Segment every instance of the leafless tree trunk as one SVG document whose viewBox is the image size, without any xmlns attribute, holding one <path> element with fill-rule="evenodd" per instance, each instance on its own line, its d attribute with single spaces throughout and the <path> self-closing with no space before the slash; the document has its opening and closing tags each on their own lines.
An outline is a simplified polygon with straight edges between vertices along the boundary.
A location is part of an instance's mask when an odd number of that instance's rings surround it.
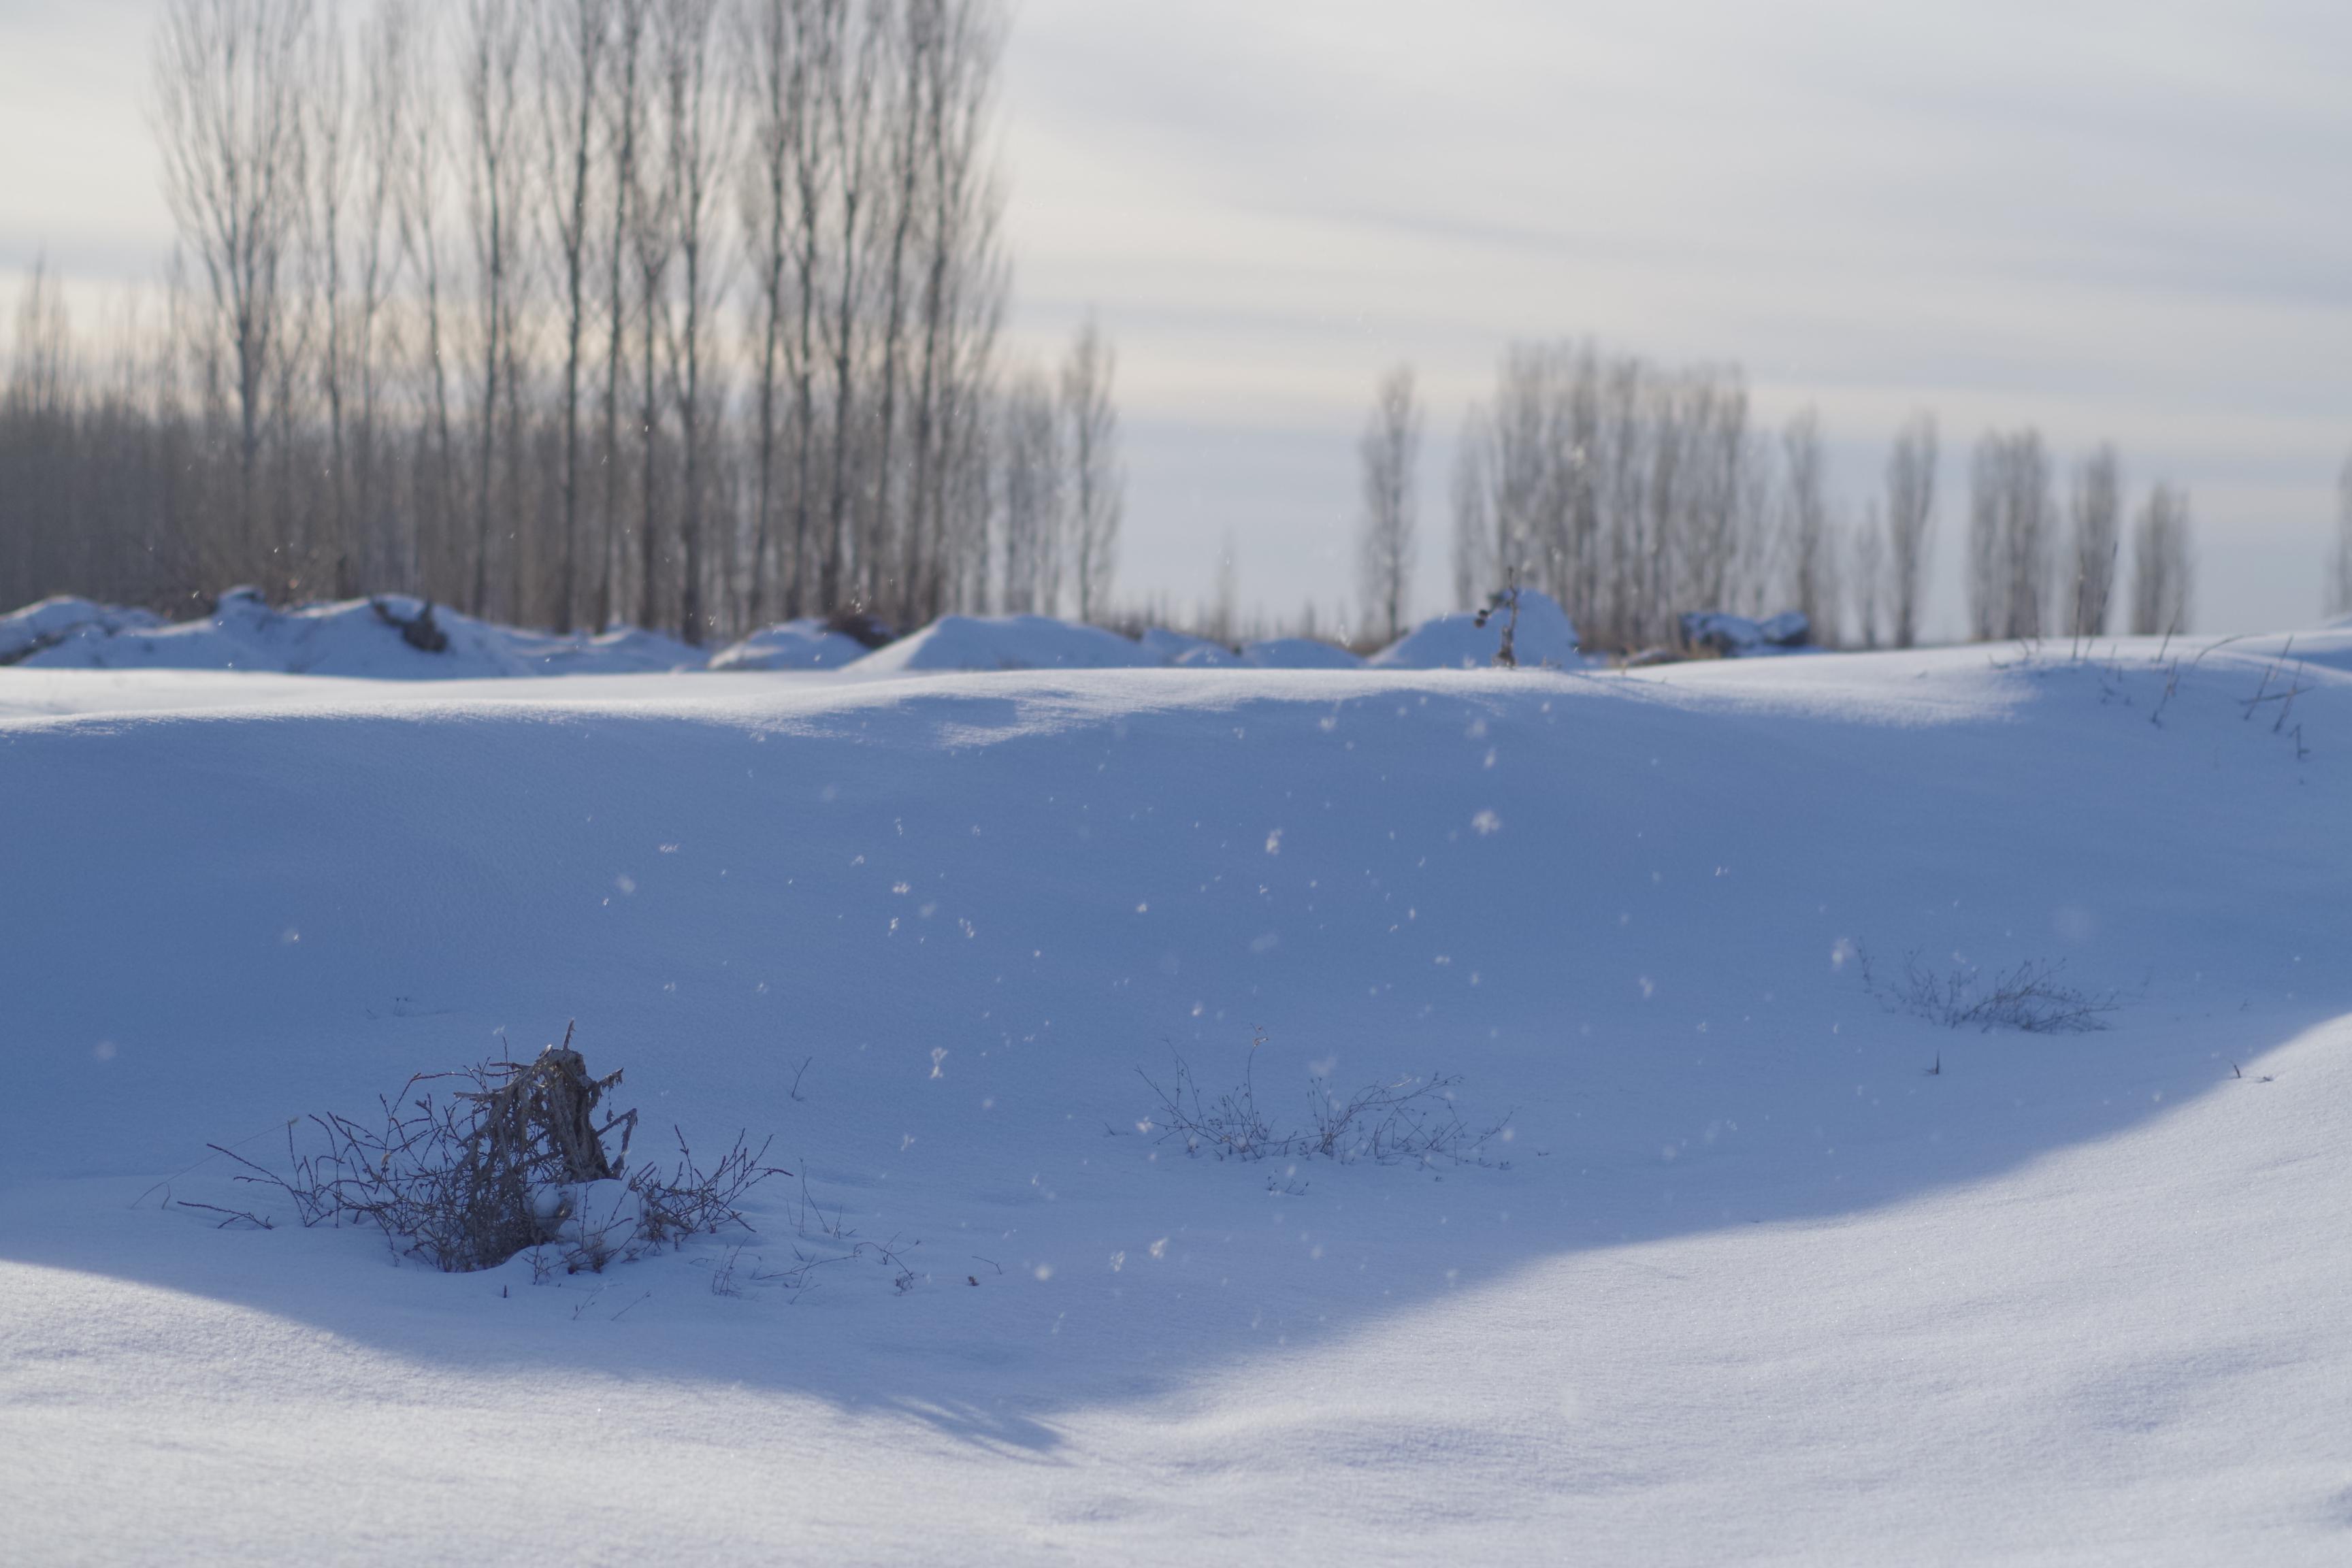
<svg viewBox="0 0 2352 1568">
<path fill-rule="evenodd" d="M 2352 615 L 2352 458 L 2348 458 L 2338 475 L 2336 537 L 2326 608 L 2329 615 Z"/>
<path fill-rule="evenodd" d="M 1451 488 L 1453 530 L 1452 552 L 1454 603 L 1456 610 L 1474 609 L 1492 589 L 1484 586 L 1494 579 L 1494 526 L 1490 498 L 1490 439 L 1484 410 L 1475 404 L 1465 416 L 1454 451 Z"/>
<path fill-rule="evenodd" d="M 2134 590 L 2131 631 L 2136 635 L 2177 634 L 2189 630 L 2191 591 L 2190 510 L 2186 494 L 2168 484 L 2155 486 L 2143 510 L 2134 535 Z"/>
<path fill-rule="evenodd" d="M 738 46 L 752 129 L 742 179 L 742 228 L 750 247 L 757 351 L 754 513 L 750 597 L 754 622 L 769 613 L 771 568 L 789 579 L 799 568 L 783 561 L 778 534 L 784 384 L 787 359 L 798 348 L 789 329 L 793 313 L 805 299 L 792 268 L 801 237 L 793 187 L 797 161 L 809 133 L 811 43 L 808 34 L 808 0 L 751 0 L 739 15 Z"/>
<path fill-rule="evenodd" d="M 480 360 L 477 411 L 474 526 L 469 608 L 478 615 L 488 613 L 491 545 L 499 524 L 499 431 L 511 404 L 509 379 L 514 368 L 515 315 L 521 262 L 519 233 L 523 148 L 521 67 L 527 28 L 519 0 L 468 0 L 464 75 L 467 154 L 468 208 L 477 271 Z M 509 493 L 505 499 L 509 509 L 519 506 L 520 497 Z M 510 528 L 520 521 L 509 510 Z"/>
<path fill-rule="evenodd" d="M 1360 570 L 1368 628 L 1378 630 L 1384 645 L 1397 640 L 1405 626 L 1417 550 L 1418 464 L 1423 421 L 1410 366 L 1399 365 L 1383 375 L 1358 447 L 1361 513 L 1359 532 Z"/>
<path fill-rule="evenodd" d="M 206 280 L 212 331 L 233 368 L 237 428 L 237 519 L 249 544 L 260 538 L 257 485 L 269 391 L 278 374 L 288 312 L 288 268 L 301 212 L 301 100 L 299 76 L 312 16 L 309 0 L 167 0 L 158 34 L 153 69 L 152 113 L 163 159 L 165 192 L 184 244 L 196 257 Z"/>
<path fill-rule="evenodd" d="M 1854 540 L 1853 595 L 1862 644 L 1866 649 L 1881 647 L 1888 557 L 1887 531 L 1875 502 L 1866 510 L 1864 521 Z"/>
<path fill-rule="evenodd" d="M 680 432 L 680 636 L 691 644 L 703 642 L 712 629 L 706 602 L 706 511 L 709 500 L 713 347 L 710 340 L 721 271 L 719 205 L 730 150 L 724 75 L 715 53 L 720 41 L 716 0 L 664 0 L 656 19 L 664 91 L 670 218 L 678 269 L 676 321 L 670 334 Z"/>
<path fill-rule="evenodd" d="M 2106 632 L 2120 547 L 2121 503 L 2117 458 L 2112 446 L 2103 446 L 2076 468 L 2072 498 L 2073 563 L 2071 635 L 2094 637 Z"/>
<path fill-rule="evenodd" d="M 385 315 L 398 287 L 402 250 L 397 245 L 401 174 L 414 103 L 414 24 L 408 0 L 379 0 L 360 34 L 360 207 L 352 353 L 357 378 L 353 509 L 362 539 L 373 542 L 352 553 L 372 578 L 414 587 L 419 570 L 413 513 L 403 528 L 383 508 L 387 488 L 383 465 Z M 356 582 L 338 590 L 346 594 L 359 591 Z"/>
<path fill-rule="evenodd" d="M 1111 391 L 1116 355 L 1091 316 L 1081 327 L 1062 369 L 1059 387 L 1068 458 L 1068 525 L 1079 620 L 1088 622 L 1105 611 L 1115 571 L 1123 506 L 1123 479 L 1118 453 L 1118 419 Z"/>
<path fill-rule="evenodd" d="M 1896 647 L 1908 648 L 1916 646 L 1928 560 L 1931 554 L 1937 462 L 1937 429 L 1933 416 L 1923 413 L 1916 416 L 1898 433 L 1887 465 L 1885 524 L 1893 603 L 1893 638 Z"/>
<path fill-rule="evenodd" d="M 1003 415 L 1003 572 L 1001 605 L 1007 613 L 1054 615 L 1059 608 L 1061 542 L 1067 503 L 1063 486 L 1065 468 L 1060 424 L 1053 390 L 1042 377 L 1033 373 L 1015 382 L 1006 395 Z"/>
<path fill-rule="evenodd" d="M 562 273 L 563 354 L 560 395 L 562 448 L 554 616 L 557 630 L 569 632 L 580 609 L 581 382 L 590 308 L 589 248 L 592 174 L 596 163 L 597 111 L 613 26 L 612 0 L 538 0 L 537 65 L 544 165 L 541 179 L 555 254 Z"/>
<path fill-rule="evenodd" d="M 855 566 L 849 558 L 850 451 L 863 257 L 874 142 L 872 124 L 884 33 L 873 9 L 847 6 L 847 0 L 818 0 L 837 12 L 829 24 L 834 58 L 824 98 L 823 126 L 838 211 L 836 308 L 828 325 L 833 377 L 832 444 L 828 491 L 826 557 L 823 566 L 821 595 L 824 609 L 839 606 Z"/>
<path fill-rule="evenodd" d="M 1829 646 L 1836 637 L 1834 596 L 1830 578 L 1832 545 L 1823 476 L 1823 462 L 1818 416 L 1809 409 L 1790 418 L 1782 434 L 1783 481 L 1783 542 L 1789 571 L 1789 592 L 1793 607 L 1807 617 L 1817 639 Z"/>
<path fill-rule="evenodd" d="M 1979 444 L 1971 474 L 1969 561 L 1971 623 L 1978 640 L 2039 637 L 2045 633 L 2053 532 L 2048 458 L 2039 432 L 2028 428 L 2006 437 L 1989 433 Z"/>
</svg>

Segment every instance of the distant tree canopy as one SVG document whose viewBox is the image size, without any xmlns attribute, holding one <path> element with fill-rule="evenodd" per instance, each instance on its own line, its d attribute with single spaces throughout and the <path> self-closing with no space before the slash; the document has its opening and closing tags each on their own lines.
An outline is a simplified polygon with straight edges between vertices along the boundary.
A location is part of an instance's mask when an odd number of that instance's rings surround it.
<svg viewBox="0 0 2352 1568">
<path fill-rule="evenodd" d="M 156 313 L 126 323 L 107 363 L 79 348 L 53 281 L 38 270 L 22 300 L 0 425 L 0 600 L 68 590 L 169 607 L 244 581 L 281 598 L 404 590 L 503 619 L 568 628 L 627 617 L 698 640 L 773 618 L 857 605 L 905 625 L 952 609 L 1096 607 L 1108 590 L 1121 508 L 1109 343 L 1089 322 L 1057 380 L 1007 378 L 998 336 L 1011 277 L 1001 242 L 992 115 L 1004 24 L 994 0 L 379 0 L 346 36 L 338 9 L 301 0 L 166 0 L 155 43 L 152 111 L 181 240 Z"/>
<path fill-rule="evenodd" d="M 1579 342 L 1532 342 L 1509 349 L 1488 400 L 1471 408 L 1457 446 L 1453 485 L 1454 596 L 1463 608 L 1476 604 L 1512 570 L 1564 604 L 1589 647 L 1631 650 L 1675 643 L 1684 611 L 1804 612 L 1823 644 L 1910 647 L 1918 640 L 1933 553 L 1939 458 L 1937 421 L 1923 412 L 1903 425 L 1889 448 L 1883 495 L 1849 521 L 1829 498 L 1823 427 L 1812 409 L 1801 409 L 1773 433 L 1757 428 L 1744 376 L 1736 367 L 1671 368 Z M 2106 632 L 2117 594 L 2122 486 L 2116 454 L 2102 446 L 2077 468 L 2070 510 L 2061 515 L 2042 436 L 2031 429 L 1985 436 L 1969 468 L 1967 589 L 1970 636 L 1981 639 Z M 2132 537 L 2134 628 L 2153 615 L 2156 631 L 2186 630 L 2191 569 L 2186 496 L 2158 485 Z"/>
</svg>

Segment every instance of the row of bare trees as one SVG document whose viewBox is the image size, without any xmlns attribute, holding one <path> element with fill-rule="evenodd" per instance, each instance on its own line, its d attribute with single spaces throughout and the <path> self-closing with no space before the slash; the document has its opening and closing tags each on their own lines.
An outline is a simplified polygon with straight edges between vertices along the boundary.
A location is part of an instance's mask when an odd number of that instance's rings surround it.
<svg viewBox="0 0 2352 1568">
<path fill-rule="evenodd" d="M 1121 489 L 1109 344 L 1089 322 L 1056 377 L 1008 374 L 998 339 L 1011 277 L 1000 239 L 992 108 L 1004 26 L 995 0 L 166 0 L 156 38 L 152 112 L 182 243 L 158 319 L 137 323 L 116 368 L 77 348 L 53 286 L 37 275 L 24 301 L 0 435 L 0 598 L 63 589 L 164 605 L 243 580 L 284 598 L 404 590 L 493 617 L 566 628 L 628 620 L 699 639 L 768 620 L 857 605 L 908 625 L 951 609 L 1094 607 L 1114 567 Z"/>
<path fill-rule="evenodd" d="M 1675 643 L 1683 611 L 1803 612 L 1823 643 L 1910 647 L 1921 637 L 1937 514 L 1940 445 L 1934 417 L 1917 414 L 1898 430 L 1886 458 L 1884 489 L 1850 522 L 1831 499 L 1823 428 L 1813 410 L 1800 411 L 1775 431 L 1758 427 L 1743 375 L 1729 366 L 1674 369 L 1580 343 L 1521 343 L 1507 353 L 1493 395 L 1466 417 L 1452 474 L 1455 603 L 1475 605 L 1510 572 L 1561 601 L 1590 647 L 1632 649 Z M 1970 634 L 1979 639 L 2110 632 L 2156 633 L 2188 629 L 2192 567 L 2188 499 L 2168 484 L 2152 488 L 2126 540 L 2119 462 L 2105 446 L 2077 465 L 2062 510 L 2042 437 L 2029 429 L 1983 437 L 1969 470 L 1967 592 Z M 1409 368 L 1381 378 L 1359 449 L 1363 499 L 1359 548 L 1366 626 L 1391 636 L 1405 622 L 1415 555 L 1414 479 L 1423 421 Z M 2128 602 L 2116 596 L 2126 542 L 2134 572 Z M 2352 469 L 2347 469 L 2347 539 L 2352 542 Z"/>
</svg>

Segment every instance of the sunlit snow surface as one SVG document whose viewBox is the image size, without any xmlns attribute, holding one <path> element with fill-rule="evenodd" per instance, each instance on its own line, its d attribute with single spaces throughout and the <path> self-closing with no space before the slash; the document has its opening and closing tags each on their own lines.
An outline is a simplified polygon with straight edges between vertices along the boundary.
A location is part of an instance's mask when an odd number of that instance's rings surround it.
<svg viewBox="0 0 2352 1568">
<path fill-rule="evenodd" d="M 0 669 L 0 1557 L 12 1562 L 1481 1563 L 2338 1563 L 2352 1552 L 2352 632 L 2202 645 L 1974 649 L 1612 672 L 1157 669 L 940 676 L 660 675 L 417 684 L 185 671 Z M 399 1266 L 364 1232 L 225 1229 L 165 1200 L 269 1206 L 206 1143 L 267 1159 L 298 1112 L 362 1109 L 410 1073 L 553 1039 L 573 1017 L 592 1066 L 620 1068 L 650 1130 L 712 1147 L 748 1125 L 861 1237 L 896 1242 L 919 1276 L 842 1264 L 798 1296 L 750 1278 L 792 1259 L 799 1180 L 762 1190 L 758 1234 L 559 1283 Z M 1507 1169 L 1279 1168 L 1195 1161 L 1137 1131 L 1176 1052 L 1213 1088 L 1237 1079 L 1255 1030 L 1260 1096 L 1303 1110 L 1307 1083 L 1456 1072 L 1470 1113 L 1512 1120 Z M 1953 1032 L 1882 1007 L 1861 983 L 1916 952 L 1927 964 L 2046 960 L 2121 1003 L 2109 1031 L 2069 1037 Z M 739 1295 L 711 1289 L 737 1243 Z"/>
</svg>

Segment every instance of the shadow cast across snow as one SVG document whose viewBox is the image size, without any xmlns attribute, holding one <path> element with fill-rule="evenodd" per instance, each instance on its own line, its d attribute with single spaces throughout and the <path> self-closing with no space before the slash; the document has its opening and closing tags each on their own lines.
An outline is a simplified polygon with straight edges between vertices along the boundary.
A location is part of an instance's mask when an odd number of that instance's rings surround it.
<svg viewBox="0 0 2352 1568">
<path fill-rule="evenodd" d="M 2147 663 L 1993 665 L 1976 651 L 1679 670 L 1664 677 L 1115 672 L 728 689 L 730 696 L 471 700 L 397 693 L 0 727 L 0 814 L 41 826 L 0 848 L 14 904 L 0 967 L 21 1079 L 0 1143 L 0 1258 L 247 1308 L 403 1364 L 530 1379 L 658 1379 L 803 1395 L 1014 1458 L 1051 1462 L 1065 1411 L 1175 1395 L 1206 1371 L 1345 1333 L 1552 1256 L 1736 1226 L 1818 1224 L 1981 1180 L 2050 1152 L 2118 1136 L 2207 1092 L 2243 1092 L 2263 1052 L 2347 1008 L 2344 772 L 2324 744 L 2288 748 L 2244 720 L 2224 664 L 2184 685 Z M 746 1236 L 541 1286 L 519 1268 L 446 1277 L 357 1232 L 225 1229 L 142 1192 L 226 1205 L 240 1194 L 207 1142 L 268 1147 L 289 1116 L 364 1107 L 408 1076 L 558 1037 L 572 1017 L 592 1066 L 619 1068 L 653 1138 L 675 1123 L 704 1149 L 772 1131 L 794 1183 L 761 1189 Z M 1272 1111 L 1303 1120 L 1308 1093 L 1412 1072 L 1454 1074 L 1470 1120 L 1511 1118 L 1493 1169 L 1211 1162 L 1155 1139 L 1148 1071 L 1181 1055 L 1205 1086 L 1235 1079 L 1262 1032 L 1252 1072 Z M 1885 1006 L 1859 976 L 1860 952 L 1961 966 L 2044 961 L 2121 1002 L 2111 1030 L 2065 1036 L 1955 1032 Z M 915 1278 L 851 1260 L 803 1291 L 756 1280 L 811 1249 L 799 1177 L 834 1224 L 898 1248 Z M 2346 683 L 2315 676 L 2305 733 L 2352 732 Z"/>
</svg>

